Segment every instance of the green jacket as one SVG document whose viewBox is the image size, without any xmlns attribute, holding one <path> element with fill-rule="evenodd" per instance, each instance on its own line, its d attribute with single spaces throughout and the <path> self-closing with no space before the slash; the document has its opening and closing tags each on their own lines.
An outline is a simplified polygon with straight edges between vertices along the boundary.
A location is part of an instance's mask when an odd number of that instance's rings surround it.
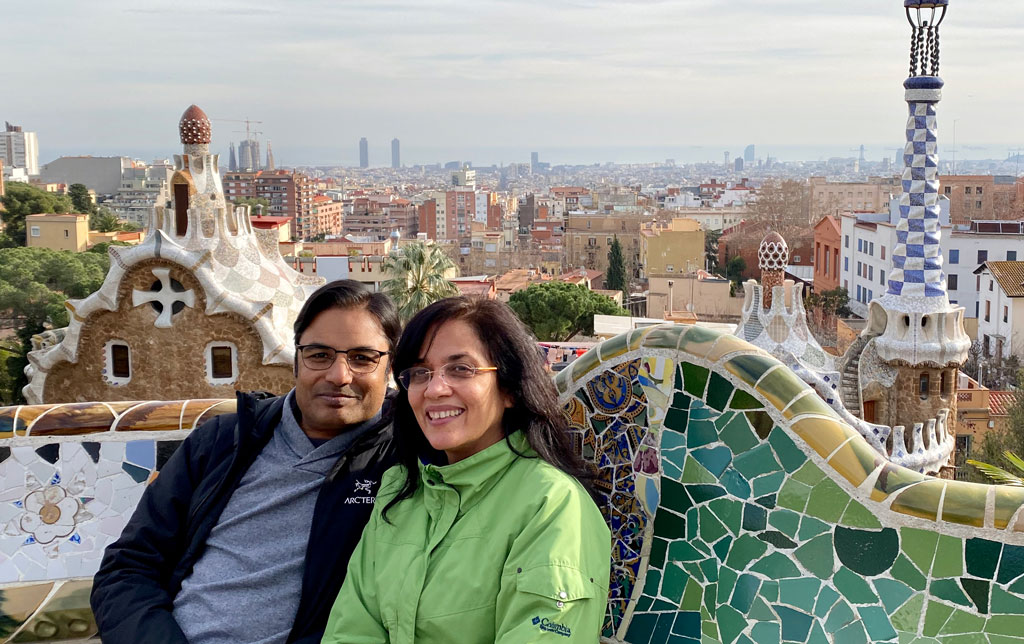
<svg viewBox="0 0 1024 644">
<path fill-rule="evenodd" d="M 390 508 L 386 522 L 379 514 L 404 481 L 404 468 L 396 465 L 385 473 L 372 516 L 349 563 L 347 576 L 329 617 L 323 644 L 392 644 L 571 642 L 598 643 L 607 603 L 611 547 L 610 531 L 597 507 L 579 482 L 540 459 L 518 457 L 504 440 L 456 464 L 446 466 L 420 465 L 421 482 L 414 495 Z M 509 437 L 518 452 L 536 457 L 520 431 Z"/>
</svg>

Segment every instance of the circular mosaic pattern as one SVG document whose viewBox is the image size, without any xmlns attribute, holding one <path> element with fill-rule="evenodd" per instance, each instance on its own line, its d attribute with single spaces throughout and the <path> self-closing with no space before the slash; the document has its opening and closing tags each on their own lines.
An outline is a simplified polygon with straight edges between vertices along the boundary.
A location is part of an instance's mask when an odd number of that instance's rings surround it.
<svg viewBox="0 0 1024 644">
<path fill-rule="evenodd" d="M 759 267 L 762 270 L 784 270 L 788 263 L 789 257 L 789 250 L 786 241 L 777 232 L 772 232 L 767 235 L 761 243 L 758 251 Z"/>
</svg>

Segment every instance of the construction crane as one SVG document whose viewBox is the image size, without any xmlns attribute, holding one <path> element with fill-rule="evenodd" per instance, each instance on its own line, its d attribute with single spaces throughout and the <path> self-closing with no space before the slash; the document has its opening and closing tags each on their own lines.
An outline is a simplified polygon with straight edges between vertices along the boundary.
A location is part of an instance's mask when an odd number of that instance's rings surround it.
<svg viewBox="0 0 1024 644">
<path fill-rule="evenodd" d="M 264 121 L 245 119 L 211 119 L 214 121 L 240 123 L 244 123 L 246 128 L 244 132 L 246 136 L 246 140 L 251 140 L 252 135 L 260 135 L 264 133 L 261 131 L 254 131 L 250 128 L 252 124 L 261 125 Z M 234 131 L 234 133 L 244 133 L 241 131 Z"/>
</svg>

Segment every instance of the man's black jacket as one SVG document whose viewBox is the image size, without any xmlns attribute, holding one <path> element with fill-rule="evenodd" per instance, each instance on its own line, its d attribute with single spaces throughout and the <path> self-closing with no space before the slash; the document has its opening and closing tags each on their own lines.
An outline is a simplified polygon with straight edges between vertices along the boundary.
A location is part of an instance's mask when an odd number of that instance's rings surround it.
<svg viewBox="0 0 1024 644">
<path fill-rule="evenodd" d="M 174 598 L 204 550 L 206 540 L 240 480 L 271 437 L 281 417 L 285 397 L 266 399 L 239 393 L 237 413 L 221 415 L 198 427 L 184 440 L 143 495 L 136 510 L 119 539 L 108 547 L 95 577 L 91 602 L 104 644 L 188 644 L 172 613 Z M 387 399 L 379 426 L 367 432 L 343 455 L 318 493 L 306 554 L 301 597 L 289 643 L 319 643 L 331 608 L 345 576 L 347 564 L 374 506 L 368 497 L 375 497 L 383 472 L 396 462 L 390 418 L 390 403 Z M 236 616 L 240 620 L 258 619 L 260 606 L 251 606 L 251 613 Z"/>
</svg>

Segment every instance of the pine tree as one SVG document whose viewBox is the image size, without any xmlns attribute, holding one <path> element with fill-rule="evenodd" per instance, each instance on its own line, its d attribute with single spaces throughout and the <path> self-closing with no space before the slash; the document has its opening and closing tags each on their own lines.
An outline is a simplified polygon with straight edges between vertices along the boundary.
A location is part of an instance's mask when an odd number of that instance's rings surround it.
<svg viewBox="0 0 1024 644">
<path fill-rule="evenodd" d="M 621 245 L 616 236 L 613 240 L 608 253 L 609 267 L 606 274 L 605 285 L 607 289 L 622 291 L 624 296 L 628 296 L 626 275 Z"/>
</svg>

